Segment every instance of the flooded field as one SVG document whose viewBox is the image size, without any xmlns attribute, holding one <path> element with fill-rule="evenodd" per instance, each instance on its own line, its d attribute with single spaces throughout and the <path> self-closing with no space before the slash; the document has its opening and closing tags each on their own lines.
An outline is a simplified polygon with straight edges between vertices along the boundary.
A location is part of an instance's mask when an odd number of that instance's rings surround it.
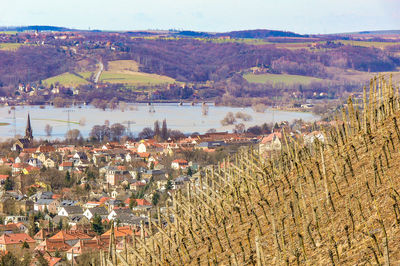
<svg viewBox="0 0 400 266">
<path fill-rule="evenodd" d="M 254 125 L 258 125 L 267 122 L 291 121 L 295 119 L 302 119 L 306 121 L 313 121 L 318 119 L 318 117 L 310 113 L 278 111 L 267 110 L 263 113 L 257 113 L 251 108 L 240 108 L 210 105 L 208 108 L 208 115 L 202 115 L 202 104 L 196 105 L 184 104 L 180 106 L 177 104 L 156 104 L 149 106 L 142 104 L 127 105 L 124 110 L 119 109 L 113 110 L 103 110 L 88 106 L 69 108 L 55 108 L 51 106 L 46 106 L 41 108 L 38 106 L 19 106 L 15 108 L 15 120 L 14 117 L 14 111 L 9 107 L 0 107 L 0 136 L 2 139 L 14 137 L 15 134 L 24 136 L 27 114 L 30 114 L 34 137 L 39 138 L 47 138 L 45 128 L 47 124 L 53 127 L 51 138 L 64 138 L 66 132 L 70 129 L 78 129 L 84 137 L 88 137 L 93 126 L 96 125 L 103 125 L 107 120 L 110 124 L 117 123 L 123 123 L 136 136 L 143 128 L 148 127 L 153 128 L 153 124 L 157 120 L 161 121 L 166 119 L 168 128 L 180 130 L 185 133 L 190 133 L 195 132 L 204 133 L 209 129 L 214 128 L 219 131 L 231 131 L 235 126 L 222 126 L 220 121 L 225 117 L 228 112 L 236 113 L 241 112 L 249 115 L 253 118 L 249 121 L 238 120 L 239 123 L 244 123 L 247 128 Z"/>
</svg>

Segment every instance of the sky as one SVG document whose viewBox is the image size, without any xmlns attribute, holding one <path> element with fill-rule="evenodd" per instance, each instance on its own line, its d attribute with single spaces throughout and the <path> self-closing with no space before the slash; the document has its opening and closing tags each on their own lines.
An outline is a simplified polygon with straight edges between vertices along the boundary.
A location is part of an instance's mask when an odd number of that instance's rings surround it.
<svg viewBox="0 0 400 266">
<path fill-rule="evenodd" d="M 320 34 L 374 30 L 400 30 L 400 0 L 33 0 L 0 0 L 0 26 L 52 25 L 79 29 L 126 30 L 172 29 L 217 32 L 252 29 L 269 29 L 291 31 L 303 34 Z"/>
</svg>

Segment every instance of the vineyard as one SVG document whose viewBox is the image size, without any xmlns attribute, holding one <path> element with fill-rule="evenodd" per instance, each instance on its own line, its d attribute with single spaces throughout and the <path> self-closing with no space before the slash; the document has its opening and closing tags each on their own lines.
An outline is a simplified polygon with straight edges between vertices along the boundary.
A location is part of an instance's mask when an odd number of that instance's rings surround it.
<svg viewBox="0 0 400 266">
<path fill-rule="evenodd" d="M 165 210 L 150 218 L 147 226 L 141 225 L 141 237 L 137 237 L 122 254 L 111 252 L 102 257 L 101 264 L 138 265 L 268 265 L 276 264 L 296 265 L 345 265 L 366 264 L 381 265 L 398 264 L 400 260 L 400 184 L 399 180 L 400 158 L 400 104 L 399 91 L 391 82 L 380 77 L 371 80 L 369 91 L 365 87 L 362 101 L 349 98 L 346 108 L 336 115 L 333 127 L 323 129 L 324 141 L 314 141 L 312 145 L 305 145 L 301 139 L 294 139 L 288 136 L 283 137 L 284 149 L 268 158 L 261 157 L 256 149 L 243 150 L 234 156 L 226 159 L 184 190 L 176 192 Z M 110 251 L 113 245 L 111 240 Z"/>
</svg>

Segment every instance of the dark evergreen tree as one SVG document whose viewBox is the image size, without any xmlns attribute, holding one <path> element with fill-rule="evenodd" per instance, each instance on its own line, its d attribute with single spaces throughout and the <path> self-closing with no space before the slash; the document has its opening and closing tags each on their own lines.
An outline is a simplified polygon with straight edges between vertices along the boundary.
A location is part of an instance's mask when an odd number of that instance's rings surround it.
<svg viewBox="0 0 400 266">
<path fill-rule="evenodd" d="M 193 171 L 192 171 L 191 167 L 188 167 L 187 174 L 188 176 L 192 176 L 193 175 Z"/>
<path fill-rule="evenodd" d="M 155 207 L 158 203 L 160 198 L 160 196 L 156 191 L 153 195 L 152 199 L 152 203 Z"/>
<path fill-rule="evenodd" d="M 71 177 L 69 171 L 67 171 L 65 175 L 65 182 L 69 185 L 70 185 L 71 179 Z"/>
<path fill-rule="evenodd" d="M 159 138 L 161 135 L 159 122 L 157 119 L 154 123 L 154 136 L 155 138 Z"/>
<path fill-rule="evenodd" d="M 93 231 L 100 235 L 104 233 L 104 226 L 103 226 L 101 217 L 97 214 L 94 215 L 96 216 L 94 216 L 91 224 L 92 226 Z"/>
<path fill-rule="evenodd" d="M 11 180 L 10 180 L 8 176 L 5 181 L 4 186 L 5 190 L 8 191 L 13 190 L 13 184 Z"/>
<path fill-rule="evenodd" d="M 164 119 L 162 124 L 161 133 L 161 139 L 163 140 L 167 140 L 168 138 L 168 132 L 167 123 L 165 119 Z"/>
<path fill-rule="evenodd" d="M 28 243 L 25 241 L 24 240 L 22 247 L 23 248 L 29 249 L 30 248 Z"/>
</svg>

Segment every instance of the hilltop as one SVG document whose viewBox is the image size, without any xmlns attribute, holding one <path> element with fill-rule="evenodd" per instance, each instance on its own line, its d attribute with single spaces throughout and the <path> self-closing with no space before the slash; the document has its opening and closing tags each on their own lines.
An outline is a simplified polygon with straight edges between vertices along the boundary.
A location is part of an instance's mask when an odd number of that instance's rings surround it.
<svg viewBox="0 0 400 266">
<path fill-rule="evenodd" d="M 208 264 L 225 265 L 319 264 L 326 265 L 382 264 L 400 263 L 400 250 L 397 244 L 400 240 L 400 187 L 398 172 L 400 165 L 400 132 L 399 128 L 400 108 L 398 88 L 383 79 L 373 79 L 370 91 L 364 90 L 363 102 L 350 98 L 347 105 L 322 133 L 323 137 L 309 145 L 304 145 L 302 141 L 283 135 L 284 149 L 264 159 L 255 149 L 245 150 L 225 160 L 186 189 L 173 195 L 173 200 L 166 210 L 158 213 L 158 221 L 149 221 L 151 225 L 145 232 L 151 236 L 145 241 L 137 240 L 136 251 L 128 260 L 132 262 L 179 265 L 193 264 L 204 265 Z"/>
<path fill-rule="evenodd" d="M 259 103 L 284 108 L 297 108 L 305 104 L 317 106 L 313 112 L 324 113 L 328 106 L 336 105 L 351 94 L 359 94 L 362 86 L 366 85 L 370 76 L 379 73 L 393 74 L 394 81 L 400 81 L 400 35 L 369 35 L 365 34 L 343 35 L 302 35 L 291 32 L 262 29 L 221 33 L 170 30 L 166 31 L 142 31 L 116 32 L 64 30 L 58 27 L 53 31 L 45 26 L 38 31 L 33 30 L 0 32 L 0 65 L 7 65 L 7 68 L 0 68 L 0 90 L 1 102 L 5 104 L 50 104 L 58 97 L 74 102 L 91 102 L 96 99 L 105 100 L 115 97 L 119 101 L 129 102 L 146 101 L 212 101 L 220 105 L 251 106 Z M 135 62 L 135 70 L 111 69 L 116 62 Z"/>
</svg>

